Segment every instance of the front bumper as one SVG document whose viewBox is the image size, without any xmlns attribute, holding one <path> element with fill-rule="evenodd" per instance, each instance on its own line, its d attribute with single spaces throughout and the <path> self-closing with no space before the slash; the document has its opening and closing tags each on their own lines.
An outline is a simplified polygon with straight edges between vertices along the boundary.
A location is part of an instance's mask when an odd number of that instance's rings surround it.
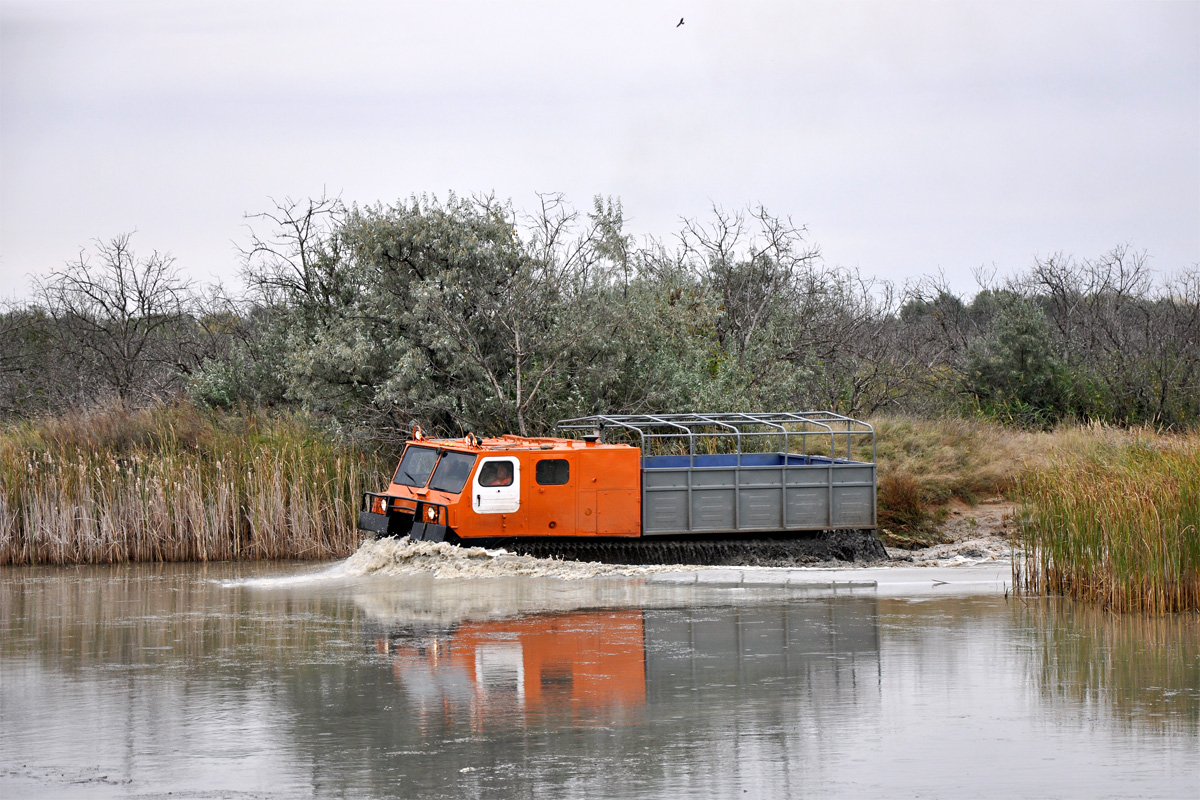
<svg viewBox="0 0 1200 800">
<path fill-rule="evenodd" d="M 423 521 L 425 509 L 432 505 L 439 509 L 438 518 L 445 520 L 446 507 L 435 504 L 420 503 L 414 509 L 394 507 L 389 497 L 387 513 L 377 513 L 370 510 L 372 498 L 381 496 L 368 492 L 364 497 L 363 506 L 359 513 L 358 529 L 377 537 L 397 537 L 408 536 L 415 541 L 432 541 L 437 542 L 453 540 L 453 533 L 447 525 Z"/>
</svg>

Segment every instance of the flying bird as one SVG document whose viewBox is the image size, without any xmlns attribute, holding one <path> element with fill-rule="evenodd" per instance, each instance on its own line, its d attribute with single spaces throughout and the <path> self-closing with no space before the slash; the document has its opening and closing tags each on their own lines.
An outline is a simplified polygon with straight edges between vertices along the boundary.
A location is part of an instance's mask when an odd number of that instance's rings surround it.
<svg viewBox="0 0 1200 800">
<path fill-rule="evenodd" d="M 676 26 L 677 28 L 683 25 L 684 25 L 684 18 L 681 17 L 681 18 L 677 25 Z"/>
</svg>

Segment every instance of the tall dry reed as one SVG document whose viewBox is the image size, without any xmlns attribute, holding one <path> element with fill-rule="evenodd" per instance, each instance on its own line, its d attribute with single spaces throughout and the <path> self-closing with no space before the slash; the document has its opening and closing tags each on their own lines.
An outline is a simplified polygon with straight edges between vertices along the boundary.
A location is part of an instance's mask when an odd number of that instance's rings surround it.
<svg viewBox="0 0 1200 800">
<path fill-rule="evenodd" d="M 1069 440 L 1050 457 L 1048 463 L 1025 474 L 1018 483 L 1023 509 L 1018 519 L 1018 554 L 1014 559 L 1014 584 L 1026 592 L 1070 596 L 1115 610 L 1160 613 L 1200 609 L 1200 432 L 1166 437 L 1148 430 L 1126 434 L 1080 435 Z"/>
<path fill-rule="evenodd" d="M 53 564 L 340 557 L 352 552 L 358 543 L 357 512 L 364 481 L 374 485 L 383 467 L 378 457 L 335 442 L 303 418 L 252 412 L 240 416 L 204 412 L 186 404 L 135 411 L 115 407 L 0 427 L 0 564 Z"/>
</svg>

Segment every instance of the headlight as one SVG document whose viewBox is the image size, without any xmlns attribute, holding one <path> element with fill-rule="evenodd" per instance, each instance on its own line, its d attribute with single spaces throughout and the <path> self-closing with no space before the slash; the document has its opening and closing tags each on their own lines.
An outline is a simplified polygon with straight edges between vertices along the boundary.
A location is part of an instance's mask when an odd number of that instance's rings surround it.
<svg viewBox="0 0 1200 800">
<path fill-rule="evenodd" d="M 426 506 L 426 519 L 430 522 L 436 521 L 438 515 L 438 511 L 436 507 L 432 506 Z"/>
<path fill-rule="evenodd" d="M 370 509 L 373 513 L 380 514 L 387 514 L 387 498 L 376 496 L 371 499 Z"/>
</svg>

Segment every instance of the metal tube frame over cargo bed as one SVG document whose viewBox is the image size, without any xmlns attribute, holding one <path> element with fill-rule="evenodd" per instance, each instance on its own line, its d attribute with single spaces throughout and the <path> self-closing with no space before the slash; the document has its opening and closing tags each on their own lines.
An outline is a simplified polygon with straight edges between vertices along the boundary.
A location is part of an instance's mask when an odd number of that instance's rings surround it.
<svg viewBox="0 0 1200 800">
<path fill-rule="evenodd" d="M 866 422 L 830 412 L 812 412 L 633 415 L 597 415 L 559 421 L 556 434 L 632 443 L 641 449 L 642 536 L 673 536 L 695 534 L 873 529 L 877 526 L 875 429 Z M 863 460 L 869 444 L 870 460 Z"/>
</svg>

